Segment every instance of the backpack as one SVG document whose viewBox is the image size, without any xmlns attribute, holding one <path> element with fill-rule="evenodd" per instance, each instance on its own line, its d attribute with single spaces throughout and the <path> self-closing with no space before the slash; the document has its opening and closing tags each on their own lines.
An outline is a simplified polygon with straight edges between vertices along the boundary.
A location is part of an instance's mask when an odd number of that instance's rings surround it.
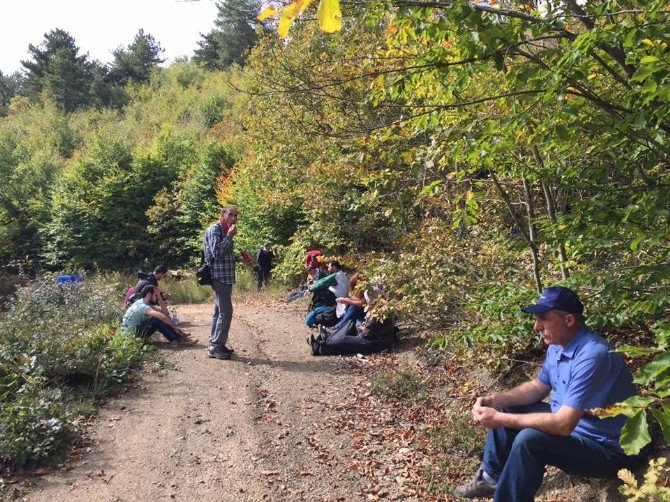
<svg viewBox="0 0 670 502">
<path fill-rule="evenodd" d="M 127 309 L 130 304 L 130 300 L 134 294 L 135 292 L 135 286 L 130 286 L 124 296 L 124 304 Z"/>
<path fill-rule="evenodd" d="M 335 295 L 328 289 L 321 289 L 314 292 L 312 299 L 308 307 L 308 312 L 310 312 L 321 306 L 333 306 L 337 304 Z"/>
</svg>

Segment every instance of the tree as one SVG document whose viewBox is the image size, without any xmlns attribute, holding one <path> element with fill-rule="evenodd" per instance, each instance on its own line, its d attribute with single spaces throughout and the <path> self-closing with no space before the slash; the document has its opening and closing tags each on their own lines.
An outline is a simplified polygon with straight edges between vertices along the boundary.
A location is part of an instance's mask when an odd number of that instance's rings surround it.
<svg viewBox="0 0 670 502">
<path fill-rule="evenodd" d="M 0 116 L 4 116 L 7 115 L 10 101 L 14 96 L 19 94 L 23 86 L 24 81 L 23 77 L 18 71 L 10 75 L 4 75 L 0 70 Z"/>
<path fill-rule="evenodd" d="M 74 39 L 66 31 L 59 29 L 55 29 L 46 34 L 42 43 L 38 46 L 30 44 L 28 50 L 33 59 L 20 62 L 26 70 L 26 86 L 28 94 L 34 99 L 38 99 L 43 93 L 65 112 L 71 112 L 92 102 L 91 86 L 94 78 L 93 68 L 86 55 L 80 55 Z"/>
<path fill-rule="evenodd" d="M 143 83 L 149 81 L 152 70 L 165 60 L 159 57 L 164 50 L 151 34 L 146 33 L 141 28 L 136 35 L 132 43 L 125 48 L 120 47 L 113 51 L 114 59 L 107 77 L 109 81 L 115 84 L 123 86 L 130 82 L 135 83 Z"/>
<path fill-rule="evenodd" d="M 215 29 L 208 34 L 203 36 L 203 40 L 198 42 L 199 48 L 195 52 L 194 61 L 202 64 L 209 69 L 222 69 L 234 64 L 244 64 L 249 51 L 255 44 L 258 39 L 256 30 L 260 25 L 255 21 L 263 4 L 261 0 L 225 0 L 217 2 L 218 14 L 215 23 Z"/>
</svg>

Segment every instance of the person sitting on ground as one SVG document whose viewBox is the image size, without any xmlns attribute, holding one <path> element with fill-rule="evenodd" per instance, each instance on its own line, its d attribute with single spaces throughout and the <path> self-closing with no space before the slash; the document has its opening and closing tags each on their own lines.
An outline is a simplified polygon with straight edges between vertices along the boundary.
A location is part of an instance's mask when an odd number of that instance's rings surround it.
<svg viewBox="0 0 670 502">
<path fill-rule="evenodd" d="M 549 287 L 544 290 L 537 303 L 521 310 L 535 315 L 534 329 L 540 332 L 543 340 L 549 347 L 542 367 L 537 377 L 506 392 L 477 398 L 472 411 L 475 421 L 488 429 L 483 461 L 473 481 L 455 489 L 455 495 L 468 498 L 493 497 L 495 501 L 532 501 L 540 487 L 547 465 L 555 466 L 569 474 L 587 477 L 612 477 L 622 468 L 632 469 L 644 464 L 645 451 L 635 456 L 626 456 L 619 444 L 621 429 L 626 419 L 623 415 L 601 419 L 588 412 L 594 408 L 605 408 L 636 394 L 631 375 L 621 354 L 613 352 L 610 344 L 586 326 L 583 315 L 583 305 L 575 292 L 565 287 Z M 550 403 L 542 402 L 551 392 Z"/>
<path fill-rule="evenodd" d="M 340 322 L 330 330 L 320 326 L 320 332 L 318 337 L 310 336 L 307 341 L 312 350 L 312 355 L 369 354 L 391 349 L 395 341 L 397 331 L 393 318 L 389 317 L 383 320 L 366 319 L 367 314 L 363 309 L 365 305 L 371 303 L 381 292 L 381 288 L 375 285 L 365 292 L 361 300 L 351 300 L 357 303 L 356 310 L 352 310 L 353 314 L 348 317 L 346 313 L 341 322 Z M 359 317 L 362 311 L 363 317 Z"/>
<path fill-rule="evenodd" d="M 335 299 L 338 305 L 344 305 L 346 310 L 343 315 L 339 318 L 338 323 L 333 326 L 333 330 L 336 330 L 349 320 L 353 320 L 355 322 L 361 320 L 365 317 L 365 307 L 367 302 L 363 291 L 357 289 L 358 283 L 366 279 L 361 273 L 355 273 L 351 278 L 349 282 L 352 293 L 347 297 L 339 297 Z"/>
<path fill-rule="evenodd" d="M 335 273 L 337 284 L 328 288 L 334 295 L 336 299 L 339 298 L 347 298 L 350 291 L 350 282 L 346 275 L 342 270 L 339 262 L 335 260 L 328 263 L 328 273 L 331 274 Z M 336 303 L 336 314 L 339 319 L 343 316 L 347 306 L 345 303 Z"/>
<path fill-rule="evenodd" d="M 150 285 L 158 289 L 159 281 L 163 279 L 167 273 L 168 269 L 167 265 L 160 264 L 155 267 L 153 273 L 148 274 L 140 271 L 137 275 L 139 279 L 138 283 L 135 285 L 133 294 L 128 297 L 126 307 L 130 306 L 132 304 L 137 300 L 141 298 L 141 292 L 145 286 Z M 170 300 L 170 295 L 161 292 L 162 298 L 164 300 Z M 156 297 L 152 299 L 152 304 L 158 304 L 158 300 Z"/>
<path fill-rule="evenodd" d="M 145 340 L 158 330 L 168 341 L 184 344 L 193 344 L 197 341 L 189 338 L 189 335 L 173 324 L 169 316 L 161 296 L 158 292 L 157 287 L 152 285 L 147 285 L 140 291 L 140 298 L 133 303 L 126 311 L 123 318 L 121 326 L 122 331 L 127 334 L 136 336 Z M 158 309 L 154 308 L 150 303 L 155 296 L 160 304 Z"/>
</svg>

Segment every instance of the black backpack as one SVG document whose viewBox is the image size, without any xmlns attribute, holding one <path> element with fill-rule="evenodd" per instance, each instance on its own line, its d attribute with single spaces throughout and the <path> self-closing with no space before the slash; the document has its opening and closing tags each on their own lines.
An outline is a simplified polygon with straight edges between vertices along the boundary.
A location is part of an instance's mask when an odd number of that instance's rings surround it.
<svg viewBox="0 0 670 502">
<path fill-rule="evenodd" d="M 314 292 L 310 303 L 307 310 L 311 312 L 318 307 L 325 306 L 333 306 L 337 304 L 335 295 L 328 289 L 322 289 Z"/>
</svg>

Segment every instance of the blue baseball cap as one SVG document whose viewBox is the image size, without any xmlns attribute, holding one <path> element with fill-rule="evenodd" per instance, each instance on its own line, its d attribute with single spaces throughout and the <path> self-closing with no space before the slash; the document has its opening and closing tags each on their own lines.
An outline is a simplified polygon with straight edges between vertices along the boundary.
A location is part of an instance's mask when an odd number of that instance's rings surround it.
<svg viewBox="0 0 670 502">
<path fill-rule="evenodd" d="M 582 314 L 584 309 L 583 305 L 576 293 L 570 289 L 565 287 L 546 287 L 543 291 L 539 299 L 535 305 L 528 306 L 521 309 L 524 312 L 532 314 L 539 314 L 547 312 L 551 310 L 560 310 L 571 313 Z"/>
</svg>

